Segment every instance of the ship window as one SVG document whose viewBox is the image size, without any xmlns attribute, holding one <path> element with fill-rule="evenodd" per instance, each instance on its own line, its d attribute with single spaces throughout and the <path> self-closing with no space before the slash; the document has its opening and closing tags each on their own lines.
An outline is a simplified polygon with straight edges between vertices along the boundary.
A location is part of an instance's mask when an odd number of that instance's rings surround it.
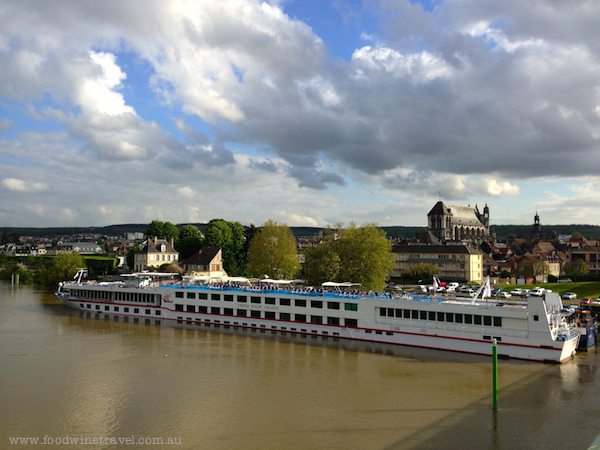
<svg viewBox="0 0 600 450">
<path fill-rule="evenodd" d="M 260 318 L 261 316 L 261 312 L 259 311 L 253 311 L 255 310 L 251 311 L 251 317 L 256 318 Z"/>
<path fill-rule="evenodd" d="M 119 312 L 119 307 L 114 307 L 114 311 L 117 312 Z"/>
<path fill-rule="evenodd" d="M 340 323 L 340 319 L 337 317 L 328 317 L 327 319 L 327 323 L 330 325 L 339 325 Z"/>
<path fill-rule="evenodd" d="M 306 300 L 295 300 L 295 306 L 298 307 L 306 307 Z"/>
<path fill-rule="evenodd" d="M 161 314 L 161 310 L 157 309 L 156 311 L 155 309 L 155 314 L 156 316 L 160 316 Z"/>
<path fill-rule="evenodd" d="M 220 308 L 218 307 L 211 307 L 211 314 L 220 314 Z"/>
<path fill-rule="evenodd" d="M 199 299 L 203 299 L 204 300 L 208 299 L 208 294 L 206 293 L 199 293 Z"/>
<path fill-rule="evenodd" d="M 289 321 L 291 318 L 291 314 L 287 313 L 280 313 L 280 320 L 285 320 Z"/>
<path fill-rule="evenodd" d="M 463 315 L 459 313 L 456 313 L 455 316 L 455 322 L 458 323 L 463 323 Z"/>
<path fill-rule="evenodd" d="M 395 312 L 395 316 L 399 318 L 403 317 L 402 316 L 402 309 L 396 309 Z"/>
<path fill-rule="evenodd" d="M 187 298 L 190 299 L 195 299 L 196 297 L 196 293 L 192 292 L 187 292 Z"/>
<path fill-rule="evenodd" d="M 137 314 L 139 313 L 139 308 L 134 308 L 134 313 Z"/>
<path fill-rule="evenodd" d="M 87 308 L 90 309 L 91 309 L 91 304 L 87 304 Z"/>
<path fill-rule="evenodd" d="M 493 317 L 493 325 L 497 327 L 501 327 L 502 325 L 502 317 Z"/>
<path fill-rule="evenodd" d="M 105 311 L 109 311 L 110 307 L 109 306 L 105 306 L 104 310 L 105 308 Z M 83 306 L 82 304 L 81 306 Z"/>
<path fill-rule="evenodd" d="M 534 315 L 534 317 L 533 315 L 534 321 L 539 321 L 539 316 L 538 315 Z"/>
<path fill-rule="evenodd" d="M 242 317 L 246 317 L 247 315 L 247 311 L 242 309 L 238 309 L 237 311 L 237 315 Z"/>
<path fill-rule="evenodd" d="M 403 317 L 406 318 L 410 318 L 410 311 L 412 310 L 406 309 L 405 309 L 403 313 Z"/>
<path fill-rule="evenodd" d="M 427 320 L 427 311 L 421 311 L 419 313 L 421 321 L 422 320 Z"/>
<path fill-rule="evenodd" d="M 365 330 L 365 333 L 370 334 L 372 333 L 372 330 Z"/>
<path fill-rule="evenodd" d="M 234 315 L 234 310 L 231 308 L 224 308 L 224 315 Z"/>
<path fill-rule="evenodd" d="M 224 295 L 224 301 L 232 302 L 233 300 L 233 295 L 229 294 L 225 294 L 227 295 Z"/>
<path fill-rule="evenodd" d="M 484 325 L 487 326 L 491 326 L 492 324 L 492 317 L 490 316 L 485 316 L 483 317 L 484 321 Z"/>
<path fill-rule="evenodd" d="M 418 319 L 419 317 L 419 311 L 417 310 L 412 310 L 411 313 L 411 318 L 414 319 Z"/>
<path fill-rule="evenodd" d="M 390 317 L 394 317 L 394 309 L 392 308 L 388 308 L 388 316 Z"/>
<path fill-rule="evenodd" d="M 282 298 L 279 300 L 279 304 L 282 306 L 291 306 L 291 300 L 287 298 Z"/>
<path fill-rule="evenodd" d="M 381 335 L 384 333 L 381 331 L 376 331 L 376 334 Z"/>
<path fill-rule="evenodd" d="M 380 316 L 382 317 L 386 317 L 387 315 L 387 308 L 379 308 Z"/>
<path fill-rule="evenodd" d="M 265 299 L 265 304 L 271 305 L 275 305 L 276 303 L 275 298 L 267 297 Z"/>
<path fill-rule="evenodd" d="M 295 321 L 300 322 L 306 322 L 306 315 L 300 314 L 295 314 Z"/>
<path fill-rule="evenodd" d="M 446 313 L 446 322 L 454 322 L 454 314 L 452 313 Z"/>
<path fill-rule="evenodd" d="M 322 316 L 317 316 L 311 315 L 311 323 L 315 323 L 320 324 L 322 323 Z"/>
<path fill-rule="evenodd" d="M 350 311 L 357 311 L 358 309 L 358 304 L 354 303 L 345 303 L 345 310 Z"/>
<path fill-rule="evenodd" d="M 438 312 L 437 315 L 437 321 L 444 322 L 445 316 L 446 315 L 442 312 Z"/>
<path fill-rule="evenodd" d="M 151 315 L 151 310 L 150 309 L 146 309 L 145 312 L 145 314 L 149 315 L 150 313 Z"/>
<path fill-rule="evenodd" d="M 472 324 L 473 322 L 473 316 L 470 314 L 465 314 L 464 318 L 464 322 L 467 324 Z"/>
<path fill-rule="evenodd" d="M 275 319 L 275 312 L 267 311 L 265 313 L 265 318 L 268 319 Z"/>
<path fill-rule="evenodd" d="M 321 301 L 311 301 L 311 307 L 314 308 L 322 308 L 323 306 L 323 302 Z"/>
<path fill-rule="evenodd" d="M 129 312 L 129 307 L 125 307 L 124 310 L 124 312 L 127 312 L 125 313 Z"/>
<path fill-rule="evenodd" d="M 385 332 L 387 333 L 385 334 L 390 336 L 394 334 L 391 332 Z"/>
<path fill-rule="evenodd" d="M 483 324 L 482 323 L 482 316 L 478 315 L 474 315 L 474 324 L 479 325 Z"/>
<path fill-rule="evenodd" d="M 187 305 L 187 311 L 190 312 L 195 312 L 195 306 L 193 305 Z"/>
<path fill-rule="evenodd" d="M 199 306 L 198 308 L 198 312 L 201 313 L 206 313 L 208 312 L 208 308 L 205 306 Z"/>
<path fill-rule="evenodd" d="M 344 318 L 344 325 L 348 327 L 356 327 L 358 326 L 358 322 L 357 319 L 350 319 L 346 318 L 345 320 Z"/>
<path fill-rule="evenodd" d="M 428 320 L 431 321 L 435 321 L 436 319 L 436 313 L 431 311 L 429 311 L 428 314 Z"/>
<path fill-rule="evenodd" d="M 237 302 L 244 303 L 248 302 L 247 301 L 247 296 L 238 296 L 237 298 Z"/>
<path fill-rule="evenodd" d="M 95 309 L 98 310 L 100 310 L 100 305 L 95 305 Z"/>
<path fill-rule="evenodd" d="M 340 305 L 339 302 L 327 302 L 327 308 L 330 309 L 334 310 L 338 310 L 340 309 Z"/>
<path fill-rule="evenodd" d="M 183 305 L 181 304 L 175 304 L 175 310 L 178 311 L 183 311 Z"/>
<path fill-rule="evenodd" d="M 211 294 L 211 300 L 218 301 L 220 301 L 221 297 L 220 294 Z"/>
<path fill-rule="evenodd" d="M 175 293 L 176 298 L 182 298 L 184 297 L 184 293 L 183 292 L 179 292 L 179 291 Z"/>
<path fill-rule="evenodd" d="M 261 303 L 261 299 L 260 297 L 252 296 L 251 297 L 251 303 L 259 304 Z"/>
</svg>

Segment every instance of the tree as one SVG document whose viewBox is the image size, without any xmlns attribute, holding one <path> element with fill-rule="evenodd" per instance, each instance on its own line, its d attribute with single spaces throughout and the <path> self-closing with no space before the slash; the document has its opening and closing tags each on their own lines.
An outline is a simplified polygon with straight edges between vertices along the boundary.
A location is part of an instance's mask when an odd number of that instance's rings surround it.
<svg viewBox="0 0 600 450">
<path fill-rule="evenodd" d="M 393 262 L 391 252 L 391 245 L 386 236 L 385 232 L 375 224 L 365 224 L 358 228 L 353 222 L 347 229 L 343 229 L 343 224 L 339 223 L 326 231 L 325 241 L 317 246 L 307 249 L 305 256 L 305 272 L 310 284 L 320 284 L 324 281 L 347 281 L 360 283 L 364 288 L 377 290 L 385 287 L 385 283 L 393 269 Z"/>
<path fill-rule="evenodd" d="M 295 240 L 289 227 L 285 224 L 280 224 L 269 219 L 259 230 L 250 243 L 248 253 L 248 269 L 251 276 L 255 276 L 261 278 L 265 276 L 275 279 L 287 278 L 289 279 L 294 277 L 298 271 L 299 265 L 296 249 Z"/>
<path fill-rule="evenodd" d="M 318 286 L 327 281 L 338 280 L 338 275 L 340 271 L 341 261 L 339 256 L 331 244 L 327 242 L 310 247 L 306 249 L 305 254 L 304 273 L 308 284 L 314 286 Z"/>
<path fill-rule="evenodd" d="M 183 225 L 179 231 L 179 233 L 178 237 L 180 241 L 182 241 L 189 237 L 193 237 L 201 240 L 203 237 L 202 233 L 199 229 L 199 228 L 193 225 L 189 224 L 187 225 Z"/>
<path fill-rule="evenodd" d="M 217 247 L 222 249 L 223 263 L 225 271 L 231 276 L 237 276 L 246 272 L 246 253 L 244 250 L 245 237 L 244 236 L 244 227 L 238 222 L 228 222 L 222 219 L 213 219 L 207 224 L 205 240 L 205 246 L 210 247 Z"/>
<path fill-rule="evenodd" d="M 59 282 L 71 280 L 76 273 L 78 268 L 86 267 L 83 257 L 76 252 L 58 255 L 51 260 L 52 261 L 40 270 L 40 281 L 45 287 L 55 289 Z"/>
<path fill-rule="evenodd" d="M 518 276 L 526 278 L 534 278 L 538 282 L 545 282 L 547 278 L 549 271 L 549 266 L 545 262 L 541 261 L 533 261 L 527 260 L 519 264 L 516 271 Z"/>
<path fill-rule="evenodd" d="M 151 237 L 155 236 L 160 239 L 165 239 L 167 240 L 172 238 L 175 240 L 178 238 L 179 232 L 176 226 L 169 222 L 162 222 L 157 220 L 153 220 L 147 227 L 145 232 L 146 236 Z"/>
<path fill-rule="evenodd" d="M 139 245 L 134 245 L 129 251 L 126 256 L 126 263 L 129 269 L 129 270 L 133 270 L 135 263 L 135 253 L 140 250 L 139 249 Z"/>
<path fill-rule="evenodd" d="M 573 261 L 566 263 L 563 268 L 563 274 L 567 276 L 576 276 L 587 275 L 589 272 L 589 267 L 587 263 L 583 260 L 573 260 Z"/>
<path fill-rule="evenodd" d="M 418 263 L 402 271 L 402 277 L 416 282 L 427 280 L 427 284 L 431 279 L 432 281 L 434 275 L 437 275 L 439 271 L 438 267 L 433 264 L 429 263 Z"/>
</svg>

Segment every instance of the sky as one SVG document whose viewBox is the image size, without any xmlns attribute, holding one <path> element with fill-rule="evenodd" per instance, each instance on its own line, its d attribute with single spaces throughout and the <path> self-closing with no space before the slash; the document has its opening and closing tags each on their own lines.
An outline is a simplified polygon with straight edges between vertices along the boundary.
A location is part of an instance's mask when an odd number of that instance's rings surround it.
<svg viewBox="0 0 600 450">
<path fill-rule="evenodd" d="M 426 215 L 437 201 L 466 206 L 490 207 L 491 224 L 531 224 L 537 210 L 542 224 L 600 224 L 600 1 L 433 0 L 421 2 L 404 0 L 102 0 L 3 0 L 0 4 L 0 227 L 98 226 L 159 220 L 175 223 L 204 223 L 216 218 L 259 226 L 269 219 L 292 226 L 320 227 L 340 222 L 386 226 L 426 226 Z"/>
</svg>

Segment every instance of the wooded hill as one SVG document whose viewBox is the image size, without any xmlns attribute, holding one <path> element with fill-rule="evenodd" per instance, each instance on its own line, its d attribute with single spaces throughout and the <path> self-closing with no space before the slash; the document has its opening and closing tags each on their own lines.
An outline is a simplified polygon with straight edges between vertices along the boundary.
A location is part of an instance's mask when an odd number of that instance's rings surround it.
<svg viewBox="0 0 600 450">
<path fill-rule="evenodd" d="M 44 228 L 10 227 L 0 228 L 10 234 L 14 233 L 20 236 L 55 238 L 77 235 L 96 234 L 108 236 L 123 237 L 126 232 L 144 232 L 149 224 L 120 224 L 101 227 L 58 227 Z M 600 240 L 600 226 L 592 225 L 547 225 L 542 228 L 552 230 L 561 235 L 570 235 L 575 232 L 579 232 L 588 239 Z M 529 232 L 533 229 L 531 225 L 491 225 L 491 231 L 496 233 L 497 239 L 506 239 L 513 235 L 517 235 L 521 232 Z M 391 227 L 380 227 L 386 232 L 388 237 L 397 238 L 414 238 L 416 232 L 427 232 L 427 227 L 389 226 Z M 315 236 L 324 228 L 312 227 L 290 227 L 295 237 L 306 237 Z M 207 224 L 194 223 L 203 233 L 205 232 Z M 186 224 L 177 224 L 178 228 Z"/>
</svg>

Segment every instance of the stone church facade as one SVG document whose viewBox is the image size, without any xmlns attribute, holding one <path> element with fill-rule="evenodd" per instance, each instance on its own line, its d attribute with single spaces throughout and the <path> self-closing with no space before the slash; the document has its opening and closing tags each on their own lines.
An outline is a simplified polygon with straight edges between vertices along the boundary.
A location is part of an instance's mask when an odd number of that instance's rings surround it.
<svg viewBox="0 0 600 450">
<path fill-rule="evenodd" d="M 486 203 L 482 213 L 476 208 L 454 205 L 448 205 L 439 200 L 428 214 L 428 229 L 437 238 L 444 243 L 451 241 L 475 242 L 478 243 L 490 237 L 490 227 L 489 208 Z"/>
</svg>

